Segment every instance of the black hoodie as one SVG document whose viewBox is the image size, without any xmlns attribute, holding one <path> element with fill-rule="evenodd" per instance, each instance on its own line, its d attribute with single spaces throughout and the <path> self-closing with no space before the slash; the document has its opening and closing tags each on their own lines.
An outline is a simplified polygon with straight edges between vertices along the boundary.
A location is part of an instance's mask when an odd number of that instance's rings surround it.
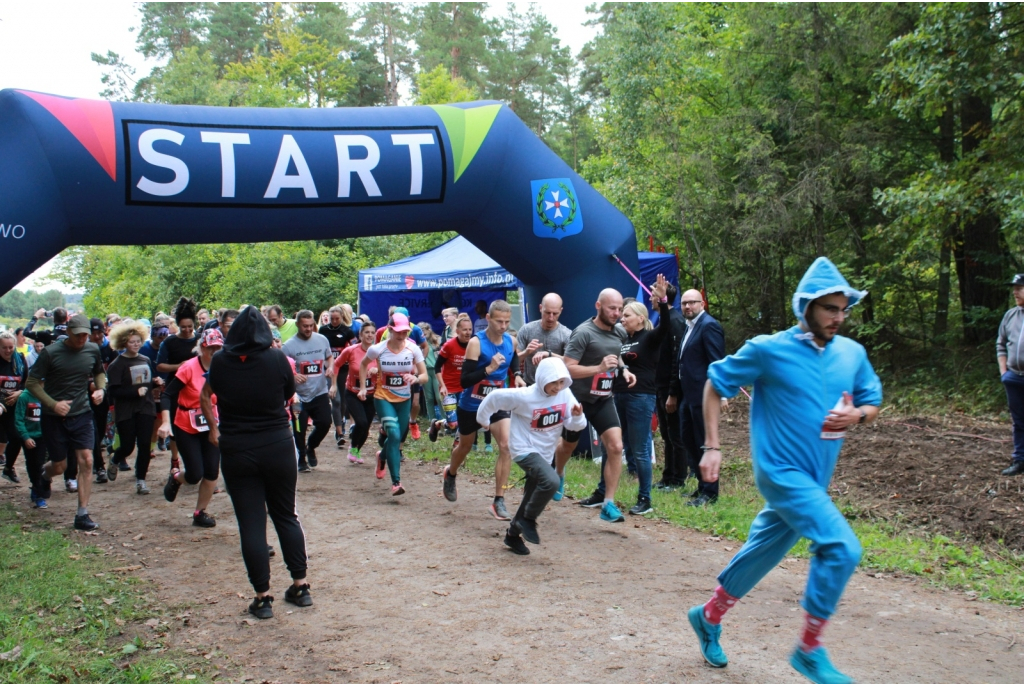
<svg viewBox="0 0 1024 685">
<path fill-rule="evenodd" d="M 284 407 L 295 391 L 293 370 L 284 352 L 272 348 L 272 334 L 266 321 L 255 307 L 247 307 L 235 319 L 221 352 L 214 356 L 208 374 L 208 381 L 217 397 L 222 452 L 241 451 L 291 437 L 291 427 Z"/>
</svg>

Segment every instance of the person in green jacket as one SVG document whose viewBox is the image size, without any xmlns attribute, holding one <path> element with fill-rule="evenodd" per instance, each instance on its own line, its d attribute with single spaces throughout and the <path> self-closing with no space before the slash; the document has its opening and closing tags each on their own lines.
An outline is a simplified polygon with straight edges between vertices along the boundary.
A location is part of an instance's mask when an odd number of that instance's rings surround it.
<svg viewBox="0 0 1024 685">
<path fill-rule="evenodd" d="M 20 394 L 14 409 L 14 422 L 15 428 L 23 442 L 23 448 L 30 485 L 30 500 L 35 508 L 47 509 L 47 501 L 38 494 L 43 490 L 38 487 L 46 457 L 45 448 L 42 441 L 41 419 L 42 415 L 42 402 L 26 389 Z"/>
</svg>

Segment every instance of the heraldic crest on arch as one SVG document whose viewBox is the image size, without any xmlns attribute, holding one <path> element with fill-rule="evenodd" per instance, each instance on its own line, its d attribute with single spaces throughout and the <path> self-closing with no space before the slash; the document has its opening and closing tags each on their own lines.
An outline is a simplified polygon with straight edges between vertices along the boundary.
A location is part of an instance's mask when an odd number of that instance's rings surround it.
<svg viewBox="0 0 1024 685">
<path fill-rule="evenodd" d="M 632 223 L 548 148 L 504 104 L 491 102 L 409 107 L 307 109 L 273 109 L 159 105 L 78 99 L 11 89 L 0 91 L 0 246 L 6 266 L 0 274 L 0 294 L 7 291 L 67 246 L 97 244 L 219 243 L 325 239 L 456 230 L 524 282 L 530 308 L 548 291 L 560 292 L 566 303 L 566 321 L 575 323 L 592 314 L 597 293 L 606 286 L 627 292 L 635 285 L 611 257 L 615 253 L 634 271 L 637 265 L 636 239 Z"/>
</svg>

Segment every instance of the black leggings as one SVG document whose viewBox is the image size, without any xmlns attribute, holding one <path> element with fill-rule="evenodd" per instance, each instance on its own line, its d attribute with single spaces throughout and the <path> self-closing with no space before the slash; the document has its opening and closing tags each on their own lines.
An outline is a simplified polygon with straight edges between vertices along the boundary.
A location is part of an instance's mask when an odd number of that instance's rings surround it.
<svg viewBox="0 0 1024 685">
<path fill-rule="evenodd" d="M 329 395 L 325 393 L 316 397 L 309 402 L 302 402 L 298 425 L 299 430 L 295 435 L 295 443 L 299 450 L 300 456 L 305 461 L 307 448 L 316 449 L 321 443 L 324 438 L 330 431 L 332 423 L 331 405 Z M 313 422 L 313 430 L 307 441 L 306 434 L 307 424 L 311 417 Z"/>
<path fill-rule="evenodd" d="M 266 518 L 269 513 L 278 535 L 285 563 L 293 579 L 306 577 L 307 559 L 304 533 L 297 515 L 296 504 L 297 464 L 292 436 L 285 431 L 267 433 L 264 441 L 256 440 L 257 435 L 246 435 L 246 443 L 259 445 L 250 449 L 231 449 L 231 439 L 222 436 L 224 477 L 237 519 L 243 558 L 251 584 L 256 592 L 268 592 L 270 584 L 270 568 L 266 534 Z"/>
<path fill-rule="evenodd" d="M 370 426 L 375 416 L 375 407 L 372 395 L 368 395 L 365 401 L 359 400 L 358 395 L 346 389 L 345 394 L 345 406 L 354 423 L 354 428 L 351 438 L 351 448 L 360 449 L 365 443 L 369 433 Z"/>
<path fill-rule="evenodd" d="M 183 475 L 186 482 L 194 485 L 203 479 L 214 481 L 218 479 L 221 456 L 220 449 L 209 442 L 209 432 L 195 433 L 188 433 L 176 425 L 173 429 L 182 465 L 184 469 Z"/>
<path fill-rule="evenodd" d="M 42 489 L 42 484 L 40 481 L 43 471 L 43 466 L 46 461 L 46 451 L 41 438 L 36 441 L 36 447 L 30 448 L 23 446 L 23 450 L 25 455 L 25 463 L 26 469 L 31 486 L 36 489 L 37 493 Z"/>
<path fill-rule="evenodd" d="M 130 418 L 116 423 L 120 444 L 111 459 L 114 464 L 124 463 L 133 450 L 137 450 L 135 465 L 135 476 L 137 480 L 145 480 L 147 475 L 151 457 L 151 436 L 155 420 L 155 416 L 137 413 Z"/>
<path fill-rule="evenodd" d="M 106 436 L 108 416 L 110 409 L 105 395 L 103 402 L 99 405 L 92 404 L 94 424 L 93 470 L 95 472 L 104 469 L 104 441 Z"/>
</svg>

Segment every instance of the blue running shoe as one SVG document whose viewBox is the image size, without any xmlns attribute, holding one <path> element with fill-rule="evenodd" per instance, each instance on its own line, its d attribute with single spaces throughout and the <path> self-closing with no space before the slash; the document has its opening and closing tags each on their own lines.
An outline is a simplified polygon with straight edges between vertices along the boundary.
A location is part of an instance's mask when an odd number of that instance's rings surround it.
<svg viewBox="0 0 1024 685">
<path fill-rule="evenodd" d="M 552 499 L 555 501 L 560 501 L 564 498 L 565 483 L 565 479 L 564 475 L 560 476 L 560 480 L 558 488 Z"/>
<path fill-rule="evenodd" d="M 818 647 L 806 653 L 798 646 L 790 656 L 790 664 L 799 672 L 814 683 L 826 683 L 845 684 L 854 682 L 851 678 L 836 669 L 832 663 L 824 647 Z"/>
<path fill-rule="evenodd" d="M 719 639 L 721 635 L 721 625 L 716 625 L 709 622 L 705 618 L 703 605 L 698 605 L 691 608 L 688 612 L 688 619 L 699 640 L 702 656 L 709 665 L 716 668 L 723 668 L 727 666 L 728 660 L 719 643 Z"/>
<path fill-rule="evenodd" d="M 605 502 L 601 510 L 600 517 L 602 520 L 610 522 L 624 522 L 624 517 L 614 502 Z"/>
<path fill-rule="evenodd" d="M 37 498 L 35 502 L 35 508 L 40 509 L 47 509 L 48 505 L 46 500 L 41 498 Z"/>
</svg>

